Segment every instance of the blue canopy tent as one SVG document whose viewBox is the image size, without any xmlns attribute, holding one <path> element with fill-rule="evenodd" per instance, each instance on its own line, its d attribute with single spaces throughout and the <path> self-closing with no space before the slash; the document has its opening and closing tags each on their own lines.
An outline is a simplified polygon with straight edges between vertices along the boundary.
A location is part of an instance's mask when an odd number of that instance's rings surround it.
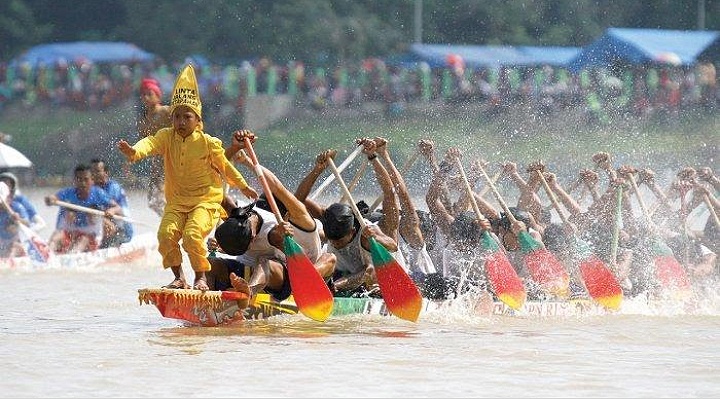
<svg viewBox="0 0 720 399">
<path fill-rule="evenodd" d="M 698 55 L 697 59 L 701 62 L 709 62 L 717 64 L 720 64 L 720 34 L 715 40 Z"/>
<path fill-rule="evenodd" d="M 644 64 L 692 65 L 696 62 L 699 54 L 719 37 L 720 33 L 716 31 L 691 31 L 648 29 L 609 28 L 602 36 L 592 43 L 584 47 L 578 55 L 570 61 L 569 68 L 575 72 L 588 67 L 609 67 L 617 63 Z"/>
<path fill-rule="evenodd" d="M 28 64 L 33 67 L 43 64 L 48 65 L 54 65 L 60 62 L 71 62 L 79 60 L 86 60 L 95 63 L 147 62 L 154 59 L 155 55 L 145 51 L 133 44 L 124 42 L 82 42 L 67 42 L 38 45 L 29 49 L 13 60 L 11 64 Z"/>
<path fill-rule="evenodd" d="M 581 50 L 576 47 L 508 46 L 496 45 L 455 45 L 433 44 L 413 44 L 409 53 L 400 58 L 404 64 L 415 62 L 426 62 L 431 67 L 436 68 L 447 67 L 449 56 L 457 56 L 461 57 L 466 66 L 472 68 L 496 68 L 502 66 L 537 66 L 541 65 L 564 66 Z"/>
<path fill-rule="evenodd" d="M 566 67 L 573 58 L 578 55 L 581 50 L 579 47 L 540 46 L 521 46 L 517 48 L 524 54 L 526 60 L 527 60 L 525 65 L 548 65 L 560 67 Z"/>
</svg>

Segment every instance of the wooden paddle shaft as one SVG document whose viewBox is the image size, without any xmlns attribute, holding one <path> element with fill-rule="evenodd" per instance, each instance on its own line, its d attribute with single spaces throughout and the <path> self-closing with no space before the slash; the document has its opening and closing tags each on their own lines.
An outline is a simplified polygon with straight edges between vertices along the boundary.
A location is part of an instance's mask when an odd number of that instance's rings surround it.
<svg viewBox="0 0 720 399">
<path fill-rule="evenodd" d="M 468 181 L 464 168 L 460 159 L 456 159 L 457 166 L 459 171 L 468 196 L 469 196 L 471 205 L 478 219 L 478 220 L 482 221 L 487 220 L 485 216 L 481 213 L 478 206 L 475 198 L 473 190 Z"/>
<path fill-rule="evenodd" d="M 652 223 L 651 222 L 651 218 L 645 203 L 642 197 L 634 177 L 631 172 L 627 174 L 629 180 L 637 199 L 641 209 L 648 224 Z"/>
<path fill-rule="evenodd" d="M 248 150 L 248 154 L 253 164 L 255 173 L 262 186 L 268 202 L 272 211 L 275 216 L 278 223 L 282 223 L 283 219 L 268 183 L 265 177 L 262 166 L 259 163 L 251 142 L 250 138 L 246 137 L 244 138 L 246 150 Z"/>
<path fill-rule="evenodd" d="M 369 163 L 369 161 L 365 160 L 361 165 L 360 167 L 353 178 L 348 187 L 351 192 L 352 192 L 364 174 L 366 170 Z M 345 202 L 348 198 L 343 194 L 339 202 Z"/>
<path fill-rule="evenodd" d="M 550 187 L 541 170 L 536 170 L 537 173 L 547 194 L 550 199 L 553 206 L 559 215 L 559 216 L 563 223 L 567 224 L 569 223 L 566 217 L 562 211 L 561 207 L 554 193 Z"/>
<path fill-rule="evenodd" d="M 496 183 L 501 177 L 504 173 L 504 172 L 503 168 L 497 172 L 496 173 L 492 178 L 493 183 Z M 488 185 L 485 185 L 482 189 L 477 195 L 481 198 L 491 189 Z"/>
<path fill-rule="evenodd" d="M 415 152 L 411 157 L 407 159 L 399 172 L 401 174 L 406 174 L 410 169 L 419 157 L 421 153 Z M 383 200 L 384 196 L 382 194 L 376 198 L 376 199 L 370 207 L 371 212 L 375 210 L 380 204 Z"/>
<path fill-rule="evenodd" d="M 478 164 L 480 171 L 488 184 L 496 199 L 503 209 L 511 223 L 515 223 L 517 221 L 495 186 L 493 182 L 487 174 L 482 165 Z"/>
<path fill-rule="evenodd" d="M 337 177 L 333 175 L 329 175 L 314 192 L 310 194 L 309 198 L 315 200 L 329 185 Z M 340 172 L 341 172 L 358 156 L 361 151 L 362 153 L 363 146 L 358 146 L 341 164 L 339 168 Z"/>
<path fill-rule="evenodd" d="M 359 223 L 360 223 L 361 229 L 365 227 L 366 223 L 364 218 L 360 212 L 350 192 L 341 175 L 339 170 L 336 166 L 332 158 L 328 158 L 328 164 L 336 178 L 345 195 L 348 199 L 351 207 Z"/>
<path fill-rule="evenodd" d="M 101 216 L 105 216 L 105 212 L 101 210 L 86 207 L 74 204 L 59 200 L 55 200 L 55 205 L 61 206 L 70 209 L 90 214 Z M 130 223 L 142 225 L 150 227 L 154 227 L 153 225 L 140 221 L 135 220 L 128 217 L 123 216 L 119 215 L 112 215 L 112 218 Z"/>
<path fill-rule="evenodd" d="M 673 183 L 671 183 L 664 193 L 665 199 L 668 203 L 672 200 L 674 199 L 674 197 L 673 193 L 675 193 L 675 190 L 673 190 Z M 663 201 L 658 200 L 652 207 L 649 211 L 649 216 L 653 216 L 656 211 L 663 205 Z"/>
<path fill-rule="evenodd" d="M 611 260 L 614 266 L 617 264 L 617 254 L 619 245 L 620 225 L 622 221 L 622 201 L 623 197 L 622 192 L 622 186 L 618 186 L 616 189 L 616 200 L 615 217 L 613 229 L 613 233 L 611 247 Z"/>
</svg>

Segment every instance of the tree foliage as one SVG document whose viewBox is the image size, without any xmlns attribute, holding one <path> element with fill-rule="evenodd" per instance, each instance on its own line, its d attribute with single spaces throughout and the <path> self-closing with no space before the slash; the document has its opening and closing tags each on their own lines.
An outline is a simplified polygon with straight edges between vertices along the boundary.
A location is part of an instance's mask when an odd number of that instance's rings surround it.
<svg viewBox="0 0 720 399">
<path fill-rule="evenodd" d="M 140 1 L 106 0 L 7 0 L 0 3 L 0 45 L 6 61 L 32 45 L 48 42 L 83 40 L 116 40 L 129 41 L 172 62 L 193 54 L 202 54 L 213 59 L 230 61 L 267 56 L 277 61 L 297 59 L 320 63 L 354 61 L 370 56 L 382 56 L 400 52 L 414 40 L 415 24 L 414 11 L 417 4 L 422 4 L 422 42 L 429 43 L 533 45 L 582 46 L 598 37 L 607 27 L 625 27 L 697 30 L 700 5 L 704 5 L 705 29 L 720 30 L 720 0 L 652 0 L 648 1 L 600 0 L 395 0 L 166 0 Z"/>
</svg>

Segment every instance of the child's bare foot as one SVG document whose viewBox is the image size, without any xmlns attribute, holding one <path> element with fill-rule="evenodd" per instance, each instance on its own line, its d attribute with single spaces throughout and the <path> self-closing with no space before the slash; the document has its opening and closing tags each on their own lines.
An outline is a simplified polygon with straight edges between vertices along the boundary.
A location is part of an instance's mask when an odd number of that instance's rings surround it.
<svg viewBox="0 0 720 399">
<path fill-rule="evenodd" d="M 203 291 L 208 291 L 209 289 L 205 275 L 204 274 L 202 275 L 196 276 L 194 283 L 193 289 Z"/>
<path fill-rule="evenodd" d="M 162 287 L 162 288 L 171 289 L 185 289 L 189 288 L 189 287 L 183 279 L 178 277 L 174 279 L 171 283 Z"/>
<path fill-rule="evenodd" d="M 184 289 L 189 288 L 187 284 L 184 280 L 180 278 L 176 278 L 176 279 L 172 281 L 173 282 L 169 284 L 163 287 L 163 288 L 167 288 L 173 290 L 180 290 Z"/>
</svg>

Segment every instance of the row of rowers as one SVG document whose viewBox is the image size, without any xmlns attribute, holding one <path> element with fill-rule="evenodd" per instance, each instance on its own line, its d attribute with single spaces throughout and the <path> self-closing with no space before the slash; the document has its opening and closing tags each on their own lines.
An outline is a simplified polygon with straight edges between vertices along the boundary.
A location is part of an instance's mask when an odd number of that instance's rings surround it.
<svg viewBox="0 0 720 399">
<path fill-rule="evenodd" d="M 480 186 L 486 165 L 482 160 L 471 163 L 468 173 L 457 173 L 462 156 L 460 149 L 450 147 L 438 164 L 433 141 L 421 139 L 418 150 L 426 159 L 433 176 L 425 196 L 427 212 L 414 203 L 402 176 L 391 159 L 388 140 L 379 137 L 356 140 L 369 161 L 381 192 L 381 208 L 371 209 L 363 200 L 355 204 L 363 215 L 364 223 L 359 222 L 347 200 L 325 205 L 310 198 L 311 190 L 336 153 L 331 149 L 317 155 L 314 166 L 293 192 L 287 189 L 272 171 L 263 167 L 264 174 L 285 222 L 278 223 L 265 197 L 239 208 L 231 195 L 226 196 L 223 205 L 229 216 L 217 229 L 208 243 L 212 268 L 207 274 L 209 289 L 236 289 L 254 294 L 262 290 L 281 300 L 289 296 L 291 289 L 283 253 L 283 237 L 289 233 L 299 243 L 336 296 L 357 296 L 380 295 L 370 253 L 369 236 L 383 245 L 408 272 L 426 297 L 437 299 L 457 297 L 468 291 L 489 289 L 486 279 L 481 238 L 486 230 L 505 253 L 524 283 L 529 299 L 547 299 L 558 295 L 532 279 L 523 260 L 525 253 L 518 237 L 524 232 L 550 251 L 564 264 L 570 276 L 570 296 L 587 296 L 577 268 L 579 250 L 588 247 L 610 267 L 628 297 L 652 291 L 659 285 L 653 273 L 647 273 L 652 263 L 652 243 L 660 237 L 678 257 L 696 285 L 717 279 L 716 258 L 719 230 L 716 218 L 708 217 L 702 230 L 687 232 L 686 226 L 693 209 L 708 205 L 715 213 L 720 207 L 713 191 L 720 191 L 720 181 L 708 167 L 680 170 L 667 195 L 655 183 L 652 169 L 639 170 L 625 165 L 613 170 L 608 153 L 597 153 L 592 158 L 598 169 L 606 172 L 607 179 L 603 184 L 598 173 L 587 169 L 580 170 L 576 186 L 592 194 L 588 206 L 580 206 L 586 199 L 572 197 L 572 189 L 563 189 L 555 175 L 540 162 L 529 164 L 527 180 L 520 175 L 514 162 L 503 163 L 502 170 L 517 186 L 519 194 L 516 206 L 506 207 L 512 217 L 498 210 L 479 192 L 472 191 L 478 210 L 473 209 L 463 178 L 473 187 Z M 627 181 L 634 175 L 658 197 L 651 220 L 635 216 Z M 253 170 L 253 164 L 243 150 L 245 137 L 256 138 L 250 131 L 235 132 L 232 143 L 226 150 L 226 156 Z M 543 205 L 539 191 L 543 184 L 540 174 L 569 217 L 554 223 L 550 206 Z M 619 187 L 625 187 L 621 201 L 616 200 Z M 605 185 L 605 193 L 598 192 Z"/>
</svg>

